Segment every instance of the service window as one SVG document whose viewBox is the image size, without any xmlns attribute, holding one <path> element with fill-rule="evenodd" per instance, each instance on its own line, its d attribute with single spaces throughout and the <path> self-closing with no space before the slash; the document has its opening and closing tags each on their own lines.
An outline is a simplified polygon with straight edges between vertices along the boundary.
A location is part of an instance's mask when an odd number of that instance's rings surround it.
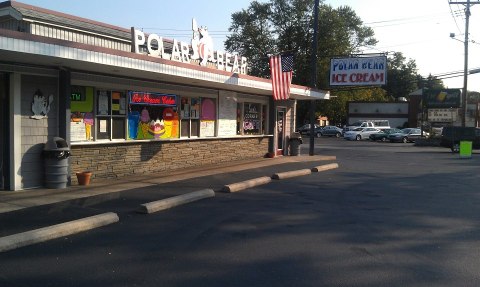
<svg viewBox="0 0 480 287">
<path fill-rule="evenodd" d="M 181 102 L 180 108 L 181 128 L 181 137 L 200 137 L 200 116 L 201 100 L 200 98 L 196 98 L 182 97 Z"/>
<path fill-rule="evenodd" d="M 215 99 L 207 98 L 201 98 L 201 105 L 200 128 L 200 137 L 214 137 L 215 135 L 216 112 L 216 103 Z"/>
<path fill-rule="evenodd" d="M 128 139 L 158 139 L 179 138 L 179 117 L 177 111 L 177 96 L 172 94 L 167 94 L 151 92 L 137 91 L 129 91 L 128 133 Z"/>
<path fill-rule="evenodd" d="M 127 115 L 126 110 L 127 106 L 126 101 L 126 95 L 124 92 L 104 90 L 97 90 L 97 114 L 96 123 L 97 139 L 103 140 L 126 139 L 126 119 Z"/>
</svg>

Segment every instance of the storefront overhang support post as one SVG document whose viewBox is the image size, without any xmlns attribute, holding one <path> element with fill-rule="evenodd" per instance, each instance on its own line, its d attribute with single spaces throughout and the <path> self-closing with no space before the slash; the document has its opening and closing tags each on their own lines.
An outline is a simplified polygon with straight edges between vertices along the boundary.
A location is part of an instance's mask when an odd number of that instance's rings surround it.
<svg viewBox="0 0 480 287">
<path fill-rule="evenodd" d="M 70 129 L 71 107 L 71 72 L 69 69 L 61 67 L 59 73 L 59 84 L 58 107 L 58 120 L 59 136 L 65 139 L 66 143 L 70 143 Z M 71 183 L 70 170 L 67 179 L 69 185 Z"/>
<path fill-rule="evenodd" d="M 71 70 L 64 68 L 60 68 L 59 75 L 59 85 L 58 106 L 59 110 L 58 114 L 59 122 L 59 136 L 65 139 L 69 144 L 70 140 L 70 130 L 69 132 L 70 124 L 70 116 L 71 112 L 70 108 L 71 102 L 70 104 L 71 98 L 70 99 L 71 91 Z"/>
<path fill-rule="evenodd" d="M 276 112 L 275 103 L 273 97 L 269 97 L 269 105 L 270 109 L 268 117 L 268 132 L 269 134 L 273 134 L 274 136 L 269 138 L 268 151 L 269 154 L 275 154 L 275 133 L 276 135 L 275 128 L 275 110 Z"/>
<path fill-rule="evenodd" d="M 315 0 L 314 13 L 314 23 L 313 21 L 314 29 L 314 34 L 312 42 L 312 53 L 311 60 L 312 66 L 311 81 L 311 86 L 314 90 L 316 88 L 317 78 L 317 58 L 318 24 L 319 0 Z M 312 156 L 314 155 L 314 134 L 316 102 L 314 99 L 310 103 L 310 138 L 309 155 Z"/>
</svg>

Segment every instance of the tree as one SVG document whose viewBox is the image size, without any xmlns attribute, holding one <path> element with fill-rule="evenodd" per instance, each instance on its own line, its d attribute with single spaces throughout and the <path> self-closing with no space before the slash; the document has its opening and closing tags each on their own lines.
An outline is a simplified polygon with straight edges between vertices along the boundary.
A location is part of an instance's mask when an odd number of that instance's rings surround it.
<svg viewBox="0 0 480 287">
<path fill-rule="evenodd" d="M 247 10 L 243 10 L 232 14 L 232 23 L 229 29 L 232 33 L 225 42 L 225 47 L 227 51 L 233 52 L 237 52 L 249 59 L 249 73 L 254 76 L 263 77 L 269 75 L 268 59 L 267 54 L 273 52 L 275 48 L 275 37 L 273 33 L 270 20 L 272 12 L 270 3 L 260 3 L 253 0 Z"/>
<path fill-rule="evenodd" d="M 251 2 L 249 8 L 232 14 L 232 23 L 229 29 L 232 33 L 225 42 L 225 50 L 232 52 L 236 51 L 249 58 L 251 75 L 270 78 L 267 54 L 274 54 L 291 50 L 295 55 L 295 63 L 292 83 L 310 86 L 312 69 L 311 58 L 312 52 L 314 1 L 308 0 L 271 0 L 267 3 Z M 346 56 L 359 53 L 362 47 L 375 45 L 377 41 L 371 28 L 364 25 L 362 21 L 350 7 L 344 6 L 337 8 L 324 4 L 322 0 L 319 9 L 319 30 L 317 48 L 317 81 L 316 86 L 322 89 L 329 89 L 329 74 L 330 58 L 334 56 Z M 384 93 L 377 89 L 368 92 L 363 89 L 339 93 L 331 92 L 337 96 L 334 100 L 317 102 L 316 110 L 318 114 L 326 115 L 339 122 L 344 122 L 346 115 L 346 100 L 356 98 L 368 100 L 379 99 L 384 99 Z M 309 118 L 308 112 L 310 101 L 300 101 L 297 106 L 297 121 L 302 122 Z"/>
<path fill-rule="evenodd" d="M 421 88 L 428 89 L 444 89 L 445 87 L 442 80 L 441 80 L 434 76 L 430 74 L 429 75 L 427 78 L 422 77 L 421 75 L 417 75 L 417 80 L 416 80 L 418 88 L 419 89 L 423 89 Z"/>
<path fill-rule="evenodd" d="M 417 69 L 415 61 L 411 59 L 407 60 L 401 52 L 396 52 L 387 58 L 387 84 L 384 88 L 389 96 L 397 100 L 400 97 L 406 97 L 412 92 L 418 89 L 417 82 Z"/>
</svg>

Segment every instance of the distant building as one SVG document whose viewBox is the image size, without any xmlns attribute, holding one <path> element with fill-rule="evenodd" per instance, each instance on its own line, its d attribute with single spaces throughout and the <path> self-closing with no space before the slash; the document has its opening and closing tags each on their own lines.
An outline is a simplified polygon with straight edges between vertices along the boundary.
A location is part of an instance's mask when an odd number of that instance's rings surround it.
<svg viewBox="0 0 480 287">
<path fill-rule="evenodd" d="M 410 126 L 409 117 L 409 103 L 404 101 L 400 102 L 376 102 L 356 101 L 354 102 L 348 102 L 347 113 L 347 125 L 362 120 L 389 120 L 390 126 L 393 127 L 403 127 Z M 416 123 L 412 125 L 412 127 L 416 126 Z"/>
</svg>

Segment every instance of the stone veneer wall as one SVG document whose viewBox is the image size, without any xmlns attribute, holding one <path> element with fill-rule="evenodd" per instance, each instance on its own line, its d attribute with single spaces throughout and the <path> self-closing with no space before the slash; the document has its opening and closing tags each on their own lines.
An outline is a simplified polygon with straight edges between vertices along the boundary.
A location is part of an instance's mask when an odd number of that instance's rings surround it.
<svg viewBox="0 0 480 287">
<path fill-rule="evenodd" d="M 268 150 L 269 137 L 245 137 L 247 138 L 211 139 L 205 139 L 170 141 L 132 142 L 133 143 L 73 145 L 71 149 L 70 165 L 71 169 L 71 185 L 78 184 L 75 173 L 81 171 L 91 171 L 93 179 L 121 178 L 130 175 L 140 175 L 158 172 L 177 170 L 197 166 L 264 157 Z"/>
</svg>

